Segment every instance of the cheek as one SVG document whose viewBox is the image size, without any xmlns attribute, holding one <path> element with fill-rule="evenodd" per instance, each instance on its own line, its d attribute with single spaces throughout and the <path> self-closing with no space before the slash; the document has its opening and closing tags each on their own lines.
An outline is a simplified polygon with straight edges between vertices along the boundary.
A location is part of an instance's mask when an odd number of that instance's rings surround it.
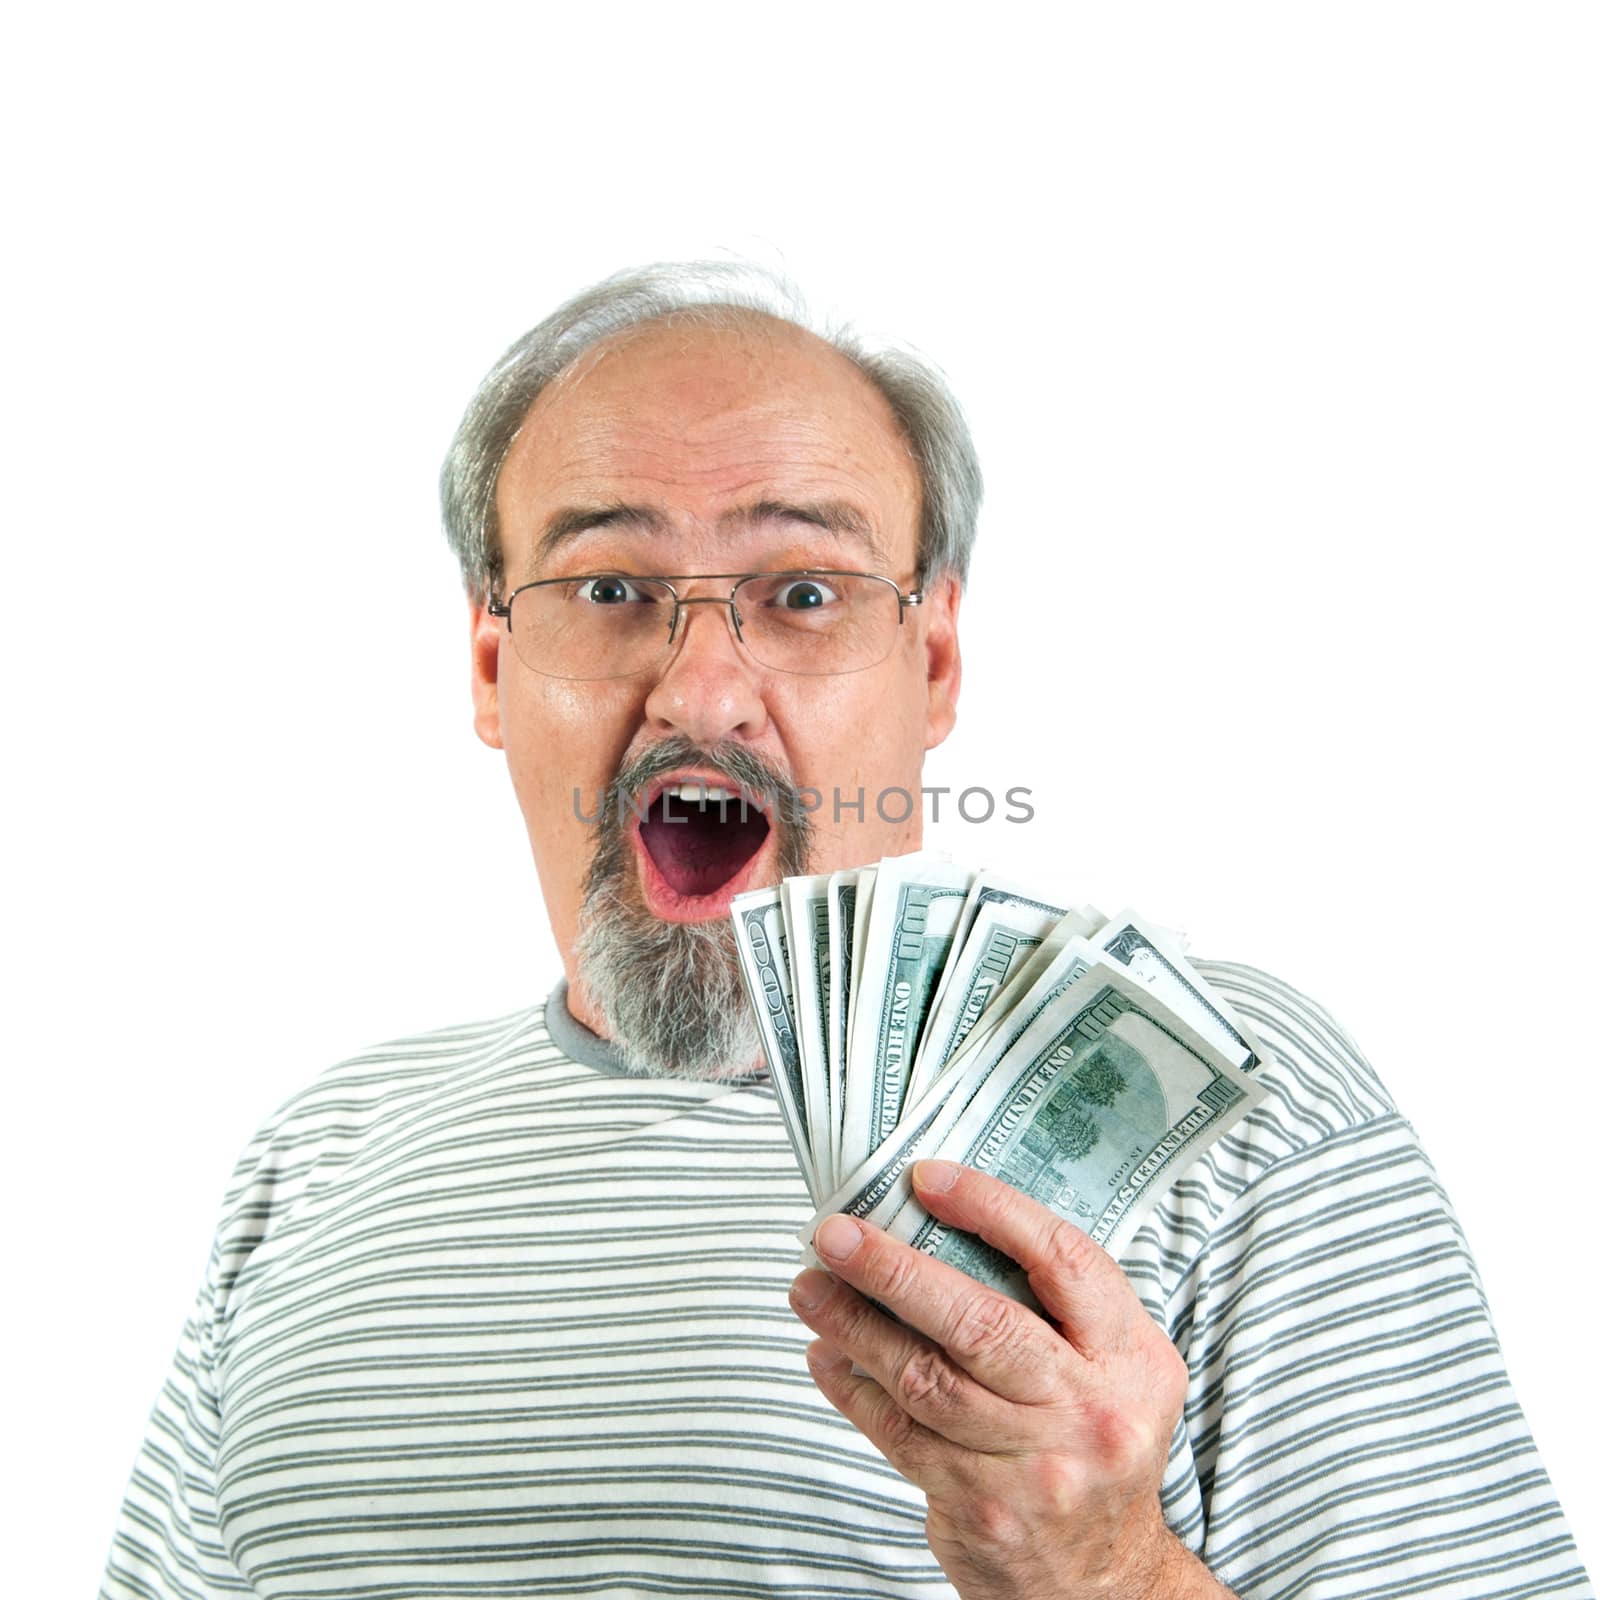
<svg viewBox="0 0 1600 1600">
<path fill-rule="evenodd" d="M 502 727 L 510 775 L 524 810 L 572 817 L 572 789 L 580 789 L 584 803 L 615 776 L 637 716 L 627 696 L 595 691 L 595 686 L 548 679 L 531 684 L 524 678 L 503 702 Z"/>
<path fill-rule="evenodd" d="M 909 650 L 892 658 L 882 679 L 871 687 L 863 685 L 864 715 L 870 718 L 877 746 L 882 750 L 899 754 L 910 751 L 920 756 L 923 749 L 922 735 L 927 717 L 927 684 L 921 654 L 913 655 Z"/>
<path fill-rule="evenodd" d="M 884 669 L 836 678 L 810 680 L 810 687 L 787 699 L 783 719 L 786 746 L 793 752 L 797 771 L 809 774 L 798 780 L 826 788 L 829 783 L 862 780 L 885 784 L 905 782 L 907 772 L 921 769 L 927 697 L 915 672 L 902 669 L 897 662 L 895 671 Z"/>
</svg>

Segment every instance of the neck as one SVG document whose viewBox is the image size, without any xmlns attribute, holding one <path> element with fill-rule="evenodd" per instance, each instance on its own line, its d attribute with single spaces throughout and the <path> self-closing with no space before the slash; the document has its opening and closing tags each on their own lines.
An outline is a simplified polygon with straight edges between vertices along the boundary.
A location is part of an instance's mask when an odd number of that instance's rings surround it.
<svg viewBox="0 0 1600 1600">
<path fill-rule="evenodd" d="M 609 1043 L 614 1042 L 610 1029 L 600 1008 L 595 1002 L 583 980 L 569 965 L 566 998 L 566 1007 L 570 1016 L 599 1038 Z M 730 1063 L 715 1076 L 724 1078 L 738 1078 L 758 1075 L 768 1071 L 768 1062 L 764 1051 L 759 1048 L 749 1060 L 741 1063 Z"/>
</svg>

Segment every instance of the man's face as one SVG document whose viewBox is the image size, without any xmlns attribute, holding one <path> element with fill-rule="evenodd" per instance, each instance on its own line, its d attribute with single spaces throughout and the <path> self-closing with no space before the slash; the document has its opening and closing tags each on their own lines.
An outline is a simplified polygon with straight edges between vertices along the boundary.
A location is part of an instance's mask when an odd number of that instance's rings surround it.
<svg viewBox="0 0 1600 1600">
<path fill-rule="evenodd" d="M 685 605 L 669 655 L 638 676 L 583 681 L 543 675 L 522 664 L 503 621 L 473 607 L 473 688 L 478 736 L 506 754 L 577 1019 L 614 1041 L 641 1071 L 707 1077 L 760 1064 L 734 959 L 728 912 L 732 895 L 797 872 L 824 873 L 918 847 L 921 840 L 920 782 L 923 754 L 951 730 L 959 684 L 958 583 L 946 578 L 904 616 L 887 659 L 855 673 L 813 677 L 762 667 L 733 636 L 727 605 Z M 533 579 L 595 573 L 666 575 L 825 567 L 883 574 L 913 589 L 919 476 L 888 405 L 867 379 L 821 341 L 789 325 L 763 319 L 707 330 L 649 325 L 599 349 L 536 401 L 506 459 L 497 489 L 505 594 Z M 769 809 L 742 826 L 737 803 L 700 820 L 692 802 L 657 799 L 642 823 L 618 793 L 640 808 L 675 775 L 758 794 Z M 817 507 L 853 513 L 870 539 L 817 525 Z M 618 515 L 572 531 L 573 514 L 642 507 L 648 520 Z M 727 596 L 732 580 L 676 583 L 680 594 Z M 834 806 L 835 791 L 848 802 L 864 791 L 864 816 Z M 559 521 L 569 530 L 552 545 L 547 536 Z"/>
</svg>

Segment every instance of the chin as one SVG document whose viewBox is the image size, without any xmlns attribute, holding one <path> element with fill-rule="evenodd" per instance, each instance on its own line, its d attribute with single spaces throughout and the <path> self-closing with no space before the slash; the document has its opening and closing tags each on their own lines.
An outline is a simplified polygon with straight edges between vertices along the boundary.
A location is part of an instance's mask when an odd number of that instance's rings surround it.
<svg viewBox="0 0 1600 1600">
<path fill-rule="evenodd" d="M 628 1070 L 639 1075 L 707 1081 L 747 1075 L 763 1068 L 765 1061 L 741 975 L 731 923 L 726 917 L 692 922 L 665 921 L 651 912 L 629 882 L 605 884 L 585 898 L 574 952 L 586 995 Z"/>
</svg>

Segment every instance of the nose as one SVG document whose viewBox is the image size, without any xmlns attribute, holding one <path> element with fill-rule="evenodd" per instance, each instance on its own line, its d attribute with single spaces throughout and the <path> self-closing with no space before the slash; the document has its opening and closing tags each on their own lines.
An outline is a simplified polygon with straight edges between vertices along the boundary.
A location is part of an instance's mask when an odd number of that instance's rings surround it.
<svg viewBox="0 0 1600 1600">
<path fill-rule="evenodd" d="M 736 639 L 731 604 L 725 596 L 684 596 L 677 613 L 676 628 L 665 663 L 658 670 L 645 704 L 645 715 L 662 734 L 679 733 L 695 743 L 708 747 L 726 738 L 755 739 L 765 731 L 767 720 L 760 670 Z"/>
</svg>

